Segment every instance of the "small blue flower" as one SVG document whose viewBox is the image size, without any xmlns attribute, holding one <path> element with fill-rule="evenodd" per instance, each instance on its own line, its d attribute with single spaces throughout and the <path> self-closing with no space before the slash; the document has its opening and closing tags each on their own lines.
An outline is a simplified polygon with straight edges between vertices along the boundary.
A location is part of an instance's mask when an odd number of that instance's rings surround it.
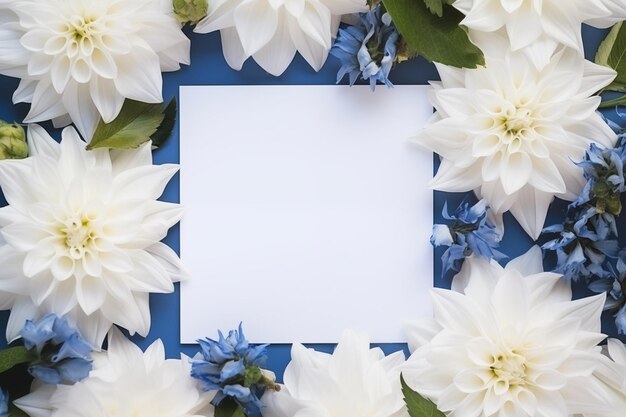
<svg viewBox="0 0 626 417">
<path fill-rule="evenodd" d="M 388 13 L 385 13 L 383 8 L 380 4 L 368 12 L 358 14 L 358 24 L 340 29 L 337 39 L 330 53 L 341 61 L 342 65 L 338 73 L 337 80 L 338 84 L 348 73 L 350 85 L 354 85 L 360 74 L 364 80 L 368 80 L 373 91 L 378 81 L 390 87 L 394 87 L 388 77 L 392 67 L 397 57 L 397 46 L 399 35 Z"/>
<path fill-rule="evenodd" d="M 614 258 L 618 256 L 619 248 L 617 240 L 617 231 L 614 215 L 607 213 L 598 213 L 595 207 L 585 206 L 585 210 L 576 211 L 573 219 L 568 217 L 564 223 L 546 227 L 542 233 L 557 233 L 561 236 L 546 243 L 541 247 L 547 252 L 552 251 L 556 253 L 557 260 L 554 272 L 563 274 L 565 278 L 577 281 L 583 277 L 588 283 L 594 280 L 606 278 L 610 273 L 607 269 L 605 261 L 609 258 Z"/>
<path fill-rule="evenodd" d="M 601 148 L 592 143 L 590 149 L 586 152 L 585 159 L 577 164 L 583 171 L 584 176 L 587 182 L 578 199 L 571 204 L 571 208 L 580 207 L 586 204 L 594 205 L 598 213 L 606 212 L 617 215 L 622 211 L 620 196 L 626 189 L 624 174 L 624 167 L 626 163 L 626 136 L 621 135 L 614 148 Z"/>
<path fill-rule="evenodd" d="M 607 293 L 607 298 L 605 306 L 605 311 L 609 311 L 615 318 L 615 322 L 619 333 L 626 334 L 626 251 L 622 251 L 617 260 L 615 268 L 610 264 L 606 265 L 609 273 L 606 277 L 590 283 L 589 288 L 596 293 Z"/>
<path fill-rule="evenodd" d="M 9 401 L 8 395 L 4 390 L 0 389 L 0 417 L 9 417 L 8 408 L 8 399 Z"/>
<path fill-rule="evenodd" d="M 442 257 L 442 267 L 444 276 L 449 270 L 459 272 L 465 258 L 473 254 L 489 259 L 501 260 L 507 257 L 496 249 L 499 245 L 500 238 L 494 226 L 487 221 L 487 203 L 484 199 L 471 207 L 466 201 L 458 207 L 453 215 L 448 214 L 447 201 L 444 205 L 442 216 L 446 219 L 454 222 L 450 225 L 435 224 L 433 228 L 433 234 L 430 242 L 435 246 L 448 246 Z"/>
<path fill-rule="evenodd" d="M 197 357 L 192 359 L 192 376 L 202 382 L 204 391 L 218 391 L 212 403 L 217 406 L 226 397 L 232 398 L 245 410 L 248 417 L 260 415 L 261 404 L 260 399 L 266 388 L 277 389 L 276 384 L 262 374 L 261 368 L 266 360 L 265 352 L 267 345 L 252 346 L 246 339 L 240 323 L 238 330 L 231 330 L 226 338 L 220 330 L 218 333 L 219 337 L 217 341 L 212 339 L 198 340 L 201 348 L 202 358 Z"/>
<path fill-rule="evenodd" d="M 80 335 L 78 331 L 69 325 L 66 320 L 51 313 L 36 322 L 28 320 L 21 333 L 26 348 L 36 352 L 39 359 L 32 363 L 28 371 L 36 378 L 48 384 L 75 383 L 87 377 L 92 368 L 92 363 L 90 355 L 93 349 Z"/>
</svg>

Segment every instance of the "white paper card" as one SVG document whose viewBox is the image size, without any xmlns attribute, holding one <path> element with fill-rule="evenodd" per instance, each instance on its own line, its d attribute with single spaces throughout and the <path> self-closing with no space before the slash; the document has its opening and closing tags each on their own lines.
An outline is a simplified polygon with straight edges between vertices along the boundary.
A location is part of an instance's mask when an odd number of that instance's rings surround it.
<svg viewBox="0 0 626 417">
<path fill-rule="evenodd" d="M 254 343 L 335 343 L 345 327 L 367 330 L 374 342 L 405 342 L 403 327 L 406 321 L 430 314 L 429 290 L 433 285 L 433 252 L 429 242 L 433 220 L 433 196 L 427 185 L 433 173 L 432 155 L 406 141 L 433 113 L 426 96 L 427 86 L 378 87 L 373 94 L 367 86 L 185 86 L 180 88 L 181 202 L 187 211 L 181 225 L 181 256 L 192 277 L 181 286 L 181 343 L 190 343 L 207 336 L 215 336 L 217 329 L 230 330 L 243 321 L 246 335 Z"/>
</svg>

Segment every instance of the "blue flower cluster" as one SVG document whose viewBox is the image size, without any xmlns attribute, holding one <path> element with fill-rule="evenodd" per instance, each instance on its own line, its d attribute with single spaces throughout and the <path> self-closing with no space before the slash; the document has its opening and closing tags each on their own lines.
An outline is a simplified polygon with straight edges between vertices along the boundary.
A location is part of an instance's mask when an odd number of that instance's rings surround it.
<svg viewBox="0 0 626 417">
<path fill-rule="evenodd" d="M 220 330 L 218 341 L 208 338 L 204 340 L 198 340 L 201 348 L 202 358 L 197 357 L 192 359 L 192 376 L 202 382 L 204 391 L 218 391 L 212 402 L 216 407 L 227 397 L 232 399 L 244 409 L 247 417 L 260 416 L 261 403 L 260 398 L 266 388 L 278 389 L 274 381 L 264 375 L 261 368 L 266 360 L 265 352 L 267 345 L 252 346 L 246 339 L 240 323 L 238 330 L 231 330 L 225 338 Z"/>
<path fill-rule="evenodd" d="M 76 329 L 70 326 L 66 320 L 53 314 L 50 314 L 35 322 L 28 320 L 21 333 L 26 349 L 34 351 L 39 358 L 30 365 L 29 370 L 32 376 L 48 384 L 75 383 L 87 377 L 92 368 L 91 353 L 93 349 L 80 335 Z"/>
<path fill-rule="evenodd" d="M 385 12 L 383 6 L 379 4 L 368 12 L 357 14 L 357 24 L 340 29 L 337 39 L 330 53 L 341 61 L 342 65 L 337 76 L 338 84 L 347 73 L 349 77 L 350 85 L 354 85 L 360 74 L 363 80 L 368 80 L 373 91 L 378 81 L 390 87 L 394 86 L 388 78 L 392 67 L 397 59 L 397 46 L 399 39 L 399 34 L 393 23 L 389 14 Z"/>
<path fill-rule="evenodd" d="M 8 395 L 4 390 L 0 389 L 0 417 L 9 417 L 8 406 Z"/>
<path fill-rule="evenodd" d="M 558 237 L 542 245 L 545 254 L 556 253 L 555 271 L 574 281 L 584 280 L 591 290 L 598 293 L 607 293 L 607 302 L 605 309 L 615 314 L 618 331 L 626 335 L 626 299 L 624 282 L 626 275 L 626 250 L 620 250 L 616 217 L 622 212 L 621 195 L 626 189 L 624 171 L 626 164 L 626 132 L 610 122 L 619 136 L 614 148 L 603 149 L 592 143 L 583 160 L 578 164 L 583 170 L 586 184 L 577 200 L 570 204 L 566 221 L 562 224 L 553 225 L 544 229 L 544 233 L 558 233 Z"/>
<path fill-rule="evenodd" d="M 444 203 L 442 217 L 453 222 L 449 225 L 437 224 L 433 226 L 433 234 L 430 242 L 435 246 L 449 246 L 442 257 L 442 271 L 444 275 L 449 271 L 459 272 L 466 257 L 474 254 L 489 259 L 501 260 L 507 257 L 496 249 L 500 242 L 500 237 L 495 228 L 487 219 L 487 204 L 485 200 L 481 200 L 471 208 L 467 202 L 463 202 L 456 210 L 454 214 L 448 214 L 447 203 Z"/>
</svg>

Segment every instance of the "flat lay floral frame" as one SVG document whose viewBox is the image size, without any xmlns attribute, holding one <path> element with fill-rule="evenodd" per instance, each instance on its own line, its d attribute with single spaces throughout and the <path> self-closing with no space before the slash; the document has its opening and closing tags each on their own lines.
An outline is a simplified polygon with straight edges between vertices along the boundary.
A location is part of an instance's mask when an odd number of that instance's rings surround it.
<svg viewBox="0 0 626 417">
<path fill-rule="evenodd" d="M 626 348 L 618 339 L 626 327 L 625 265 L 618 241 L 626 152 L 619 136 L 626 123 L 621 108 L 625 77 L 626 29 L 603 30 L 626 19 L 626 5 L 620 0 L 575 0 L 566 8 L 556 1 L 455 0 L 389 0 L 383 5 L 350 0 L 271 1 L 267 0 L 203 0 L 65 1 L 4 0 L 0 3 L 1 53 L 2 93 L 5 120 L 29 123 L 26 136 L 18 124 L 0 124 L 0 184 L 8 205 L 0 210 L 0 306 L 6 310 L 8 347 L 0 353 L 0 415 L 61 416 L 348 416 L 621 416 L 626 406 Z M 434 317 L 407 325 L 408 346 L 371 347 L 367 335 L 348 329 L 337 346 L 252 346 L 245 339 L 244 326 L 222 333 L 210 328 L 198 347 L 183 347 L 169 335 L 178 312 L 175 282 L 188 278 L 174 251 L 178 247 L 176 224 L 184 214 L 176 202 L 176 163 L 175 101 L 178 84 L 321 83 L 361 80 L 375 88 L 391 88 L 394 80 L 412 82 L 439 79 L 430 96 L 436 111 L 432 121 L 410 140 L 440 155 L 435 187 L 438 204 L 432 242 L 436 247 L 436 287 L 453 289 L 433 291 Z M 596 110 L 603 91 L 607 121 Z M 591 41 L 606 38 L 595 58 Z M 585 28 L 585 37 L 580 36 L 581 22 L 600 29 Z M 436 61 L 439 78 L 426 60 Z M 590 62 L 582 60 L 584 40 Z M 180 21 L 195 24 L 181 32 Z M 216 77 L 205 73 L 222 66 Z"/>
</svg>

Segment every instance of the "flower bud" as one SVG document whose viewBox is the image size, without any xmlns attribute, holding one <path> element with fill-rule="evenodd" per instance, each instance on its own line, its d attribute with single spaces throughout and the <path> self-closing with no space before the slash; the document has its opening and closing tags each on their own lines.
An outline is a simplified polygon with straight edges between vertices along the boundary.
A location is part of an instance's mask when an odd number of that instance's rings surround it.
<svg viewBox="0 0 626 417">
<path fill-rule="evenodd" d="M 22 159 L 28 157 L 28 147 L 25 138 L 25 133 L 23 128 L 16 124 L 10 124 L 0 120 L 0 159 Z"/>
<path fill-rule="evenodd" d="M 188 23 L 195 24 L 206 16 L 208 12 L 208 0 L 173 0 L 173 6 L 175 14 L 180 23 L 184 24 Z"/>
</svg>

